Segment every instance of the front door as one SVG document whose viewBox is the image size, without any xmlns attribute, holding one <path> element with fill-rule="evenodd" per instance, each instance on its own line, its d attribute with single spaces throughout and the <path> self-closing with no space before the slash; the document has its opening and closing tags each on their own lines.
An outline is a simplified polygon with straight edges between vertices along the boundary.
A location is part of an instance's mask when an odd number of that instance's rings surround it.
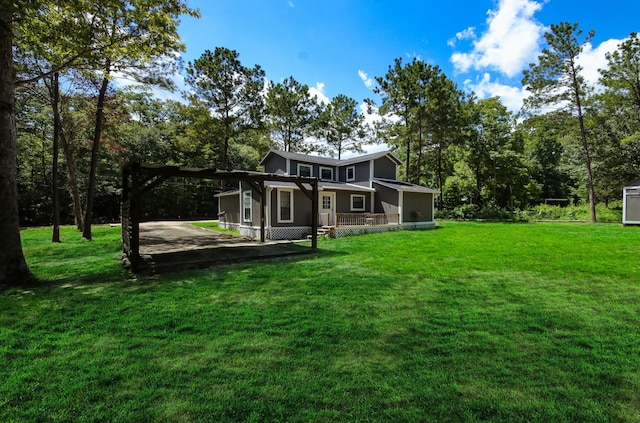
<svg viewBox="0 0 640 423">
<path fill-rule="evenodd" d="M 335 193 L 331 192 L 323 192 L 320 194 L 319 215 L 319 220 L 320 226 L 335 226 Z"/>
</svg>

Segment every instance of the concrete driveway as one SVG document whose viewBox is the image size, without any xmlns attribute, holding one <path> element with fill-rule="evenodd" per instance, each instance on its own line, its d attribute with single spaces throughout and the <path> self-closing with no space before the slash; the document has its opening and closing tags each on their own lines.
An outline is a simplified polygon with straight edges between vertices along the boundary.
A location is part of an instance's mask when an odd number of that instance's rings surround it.
<svg viewBox="0 0 640 423">
<path fill-rule="evenodd" d="M 161 273 L 188 268 L 202 268 L 211 266 L 309 253 L 313 251 L 310 247 L 287 241 L 273 241 L 264 243 L 248 238 L 230 235 L 219 232 L 193 226 L 187 222 L 173 221 L 159 221 L 140 223 L 140 253 L 142 260 L 140 268 L 153 273 Z"/>
<path fill-rule="evenodd" d="M 225 246 L 255 245 L 259 245 L 259 242 L 249 238 L 239 237 L 194 226 L 187 222 L 177 221 L 157 221 L 155 222 L 145 222 L 140 224 L 140 250 L 141 254 L 155 254 L 209 248 L 217 248 Z"/>
</svg>

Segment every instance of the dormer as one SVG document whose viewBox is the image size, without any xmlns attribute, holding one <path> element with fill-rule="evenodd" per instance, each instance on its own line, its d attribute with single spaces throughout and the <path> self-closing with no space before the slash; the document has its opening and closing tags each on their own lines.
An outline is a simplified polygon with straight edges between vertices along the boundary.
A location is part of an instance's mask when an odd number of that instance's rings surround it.
<svg viewBox="0 0 640 423">
<path fill-rule="evenodd" d="M 307 163 L 297 162 L 297 168 L 294 174 L 294 175 L 306 177 L 315 177 L 313 170 L 313 164 Z"/>
<path fill-rule="evenodd" d="M 394 155 L 388 151 L 383 151 L 340 161 L 340 181 L 350 183 L 363 184 L 375 179 L 384 179 L 397 180 L 397 168 L 402 162 Z"/>
<path fill-rule="evenodd" d="M 271 150 L 262 160 L 260 164 L 264 166 L 264 172 L 269 173 L 286 174 L 296 176 L 304 176 L 317 177 L 321 180 L 328 181 L 335 181 L 337 178 L 338 160 L 331 158 L 322 157 L 298 153 Z"/>
<path fill-rule="evenodd" d="M 341 160 L 298 153 L 271 150 L 260 162 L 266 173 L 287 174 L 285 175 L 316 177 L 323 181 L 336 181 L 361 185 L 369 185 L 373 179 L 397 180 L 397 166 L 403 163 L 394 155 L 388 151 L 374 153 L 352 158 L 345 160 Z"/>
<path fill-rule="evenodd" d="M 317 176 L 319 177 L 321 181 L 335 181 L 336 179 L 336 168 L 332 166 L 325 166 L 319 165 L 319 171 Z"/>
</svg>

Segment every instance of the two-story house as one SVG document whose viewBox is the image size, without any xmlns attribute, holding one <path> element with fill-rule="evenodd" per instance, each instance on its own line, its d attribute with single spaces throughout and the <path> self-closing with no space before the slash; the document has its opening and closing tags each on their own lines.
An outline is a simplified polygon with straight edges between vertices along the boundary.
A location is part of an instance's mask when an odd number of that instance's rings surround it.
<svg viewBox="0 0 640 423">
<path fill-rule="evenodd" d="M 436 226 L 433 219 L 435 190 L 397 180 L 397 168 L 402 162 L 389 151 L 369 154 L 344 160 L 272 150 L 260 161 L 266 173 L 285 175 L 315 177 L 319 179 L 318 218 L 319 226 L 337 237 L 346 235 L 404 229 L 431 228 Z M 268 239 L 300 239 L 311 233 L 311 208 L 309 200 L 296 184 L 288 182 L 266 182 L 267 196 L 265 226 Z M 260 225 L 258 197 L 247 183 L 240 182 L 238 189 L 218 194 L 221 227 L 238 230 L 245 236 L 258 237 Z"/>
</svg>

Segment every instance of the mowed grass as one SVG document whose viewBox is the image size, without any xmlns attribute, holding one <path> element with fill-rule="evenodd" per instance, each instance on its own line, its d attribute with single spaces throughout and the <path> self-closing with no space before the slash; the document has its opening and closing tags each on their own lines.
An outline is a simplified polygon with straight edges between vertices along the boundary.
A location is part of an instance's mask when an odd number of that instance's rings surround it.
<svg viewBox="0 0 640 423">
<path fill-rule="evenodd" d="M 194 226 L 203 228 L 227 234 L 229 235 L 240 236 L 240 232 L 237 230 L 232 230 L 221 228 L 218 221 L 197 221 L 189 223 Z"/>
<path fill-rule="evenodd" d="M 63 245 L 49 245 L 49 230 L 23 231 L 26 259 L 43 282 L 41 286 L 0 291 L 0 421 L 253 422 L 257 421 L 520 422 L 640 422 L 640 228 L 595 224 L 504 224 L 443 222 L 437 230 L 399 232 L 320 241 L 318 254 L 153 277 L 134 277 L 121 269 L 118 228 L 96 228 L 94 242 L 82 242 L 72 228 L 63 231 Z"/>
</svg>

